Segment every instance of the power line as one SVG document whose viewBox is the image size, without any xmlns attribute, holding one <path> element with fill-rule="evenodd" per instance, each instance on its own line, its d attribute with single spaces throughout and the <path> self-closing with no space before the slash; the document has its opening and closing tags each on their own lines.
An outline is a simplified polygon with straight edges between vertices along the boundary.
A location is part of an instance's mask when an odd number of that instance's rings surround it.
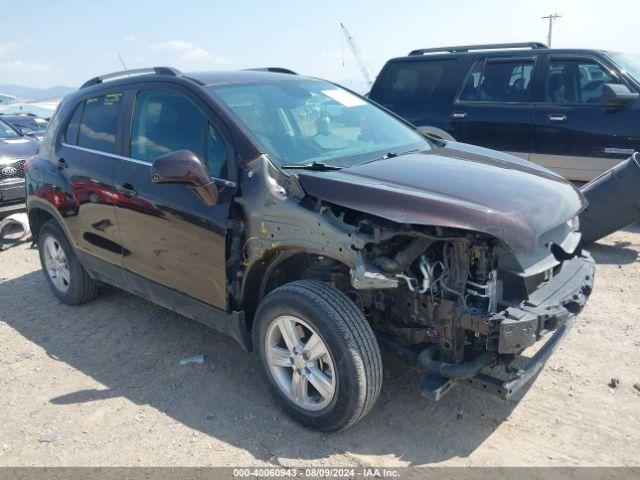
<svg viewBox="0 0 640 480">
<path fill-rule="evenodd" d="M 551 47 L 552 39 L 552 34 L 553 24 L 555 20 L 562 17 L 562 16 L 556 13 L 557 14 L 549 14 L 551 15 L 540 17 L 543 19 L 548 19 L 549 23 L 548 36 L 547 43 L 549 47 Z"/>
</svg>

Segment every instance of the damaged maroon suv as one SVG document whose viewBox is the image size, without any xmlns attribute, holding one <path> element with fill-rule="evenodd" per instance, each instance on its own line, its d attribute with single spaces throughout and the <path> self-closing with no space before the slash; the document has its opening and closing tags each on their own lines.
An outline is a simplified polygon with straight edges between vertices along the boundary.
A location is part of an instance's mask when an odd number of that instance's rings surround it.
<svg viewBox="0 0 640 480">
<path fill-rule="evenodd" d="M 340 430 L 358 421 L 375 405 L 382 383 L 381 346 L 416 365 L 424 374 L 423 395 L 436 401 L 461 382 L 508 400 L 533 378 L 571 326 L 593 288 L 594 262 L 580 247 L 578 215 L 586 204 L 580 192 L 558 175 L 519 158 L 475 146 L 430 139 L 395 115 L 335 84 L 282 71 L 245 71 L 186 75 L 166 67 L 95 77 L 63 100 L 27 173 L 28 214 L 45 275 L 54 294 L 68 305 L 91 301 L 103 283 L 114 285 L 228 334 L 247 350 L 255 352 L 270 391 L 285 411 L 307 426 L 321 430 Z M 524 359 L 521 352 L 539 342 L 532 357 Z"/>
</svg>

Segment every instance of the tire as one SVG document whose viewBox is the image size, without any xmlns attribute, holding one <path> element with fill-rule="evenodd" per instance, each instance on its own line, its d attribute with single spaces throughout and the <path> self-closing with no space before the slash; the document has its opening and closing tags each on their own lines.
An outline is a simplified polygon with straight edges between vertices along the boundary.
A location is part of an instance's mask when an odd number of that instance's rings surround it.
<svg viewBox="0 0 640 480">
<path fill-rule="evenodd" d="M 92 300 L 98 294 L 98 283 L 90 277 L 81 264 L 58 223 L 53 220 L 48 220 L 41 228 L 38 235 L 38 248 L 43 272 L 52 291 L 59 300 L 69 305 L 78 305 Z M 62 251 L 65 261 L 60 261 L 60 254 L 56 257 L 58 261 L 55 265 L 51 265 L 52 252 L 47 252 L 47 248 L 54 248 L 56 252 Z M 63 263 L 66 263 L 66 270 L 64 267 Z M 51 268 L 58 267 L 63 269 Z"/>
<path fill-rule="evenodd" d="M 380 392 L 383 374 L 380 350 L 373 331 L 360 310 L 345 294 L 327 284 L 313 280 L 300 280 L 282 286 L 272 291 L 263 299 L 256 313 L 253 331 L 254 349 L 260 361 L 262 372 L 271 393 L 276 401 L 287 413 L 304 426 L 323 431 L 335 431 L 349 427 L 365 416 L 375 404 Z M 297 355 L 289 348 L 285 336 L 290 338 L 295 334 L 301 343 Z M 294 332 L 287 335 L 282 333 L 293 321 Z M 311 339 L 314 333 L 318 335 L 324 349 Z M 287 379 L 291 374 L 291 386 L 287 392 Z M 312 357 L 326 351 L 316 361 Z M 333 387 L 332 395 L 329 384 Z"/>
</svg>

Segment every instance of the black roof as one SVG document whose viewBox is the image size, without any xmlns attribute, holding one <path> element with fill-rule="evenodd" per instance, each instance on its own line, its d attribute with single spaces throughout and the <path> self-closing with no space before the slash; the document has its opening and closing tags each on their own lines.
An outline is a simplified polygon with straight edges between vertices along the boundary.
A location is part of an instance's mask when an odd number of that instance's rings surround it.
<svg viewBox="0 0 640 480">
<path fill-rule="evenodd" d="M 106 74 L 89 79 L 81 86 L 78 92 L 89 90 L 105 85 L 116 86 L 124 85 L 152 79 L 156 80 L 172 78 L 190 81 L 203 85 L 240 84 L 268 82 L 287 82 L 302 78 L 319 81 L 308 77 L 302 77 L 290 70 L 278 67 L 271 67 L 234 71 L 224 71 L 202 72 L 183 73 L 176 69 L 169 67 L 151 67 Z"/>
<path fill-rule="evenodd" d="M 517 48 L 468 50 L 452 51 L 448 50 L 449 47 L 444 47 L 440 49 L 422 49 L 426 54 L 419 54 L 420 50 L 413 50 L 409 55 L 393 58 L 389 60 L 390 62 L 401 61 L 417 61 L 426 60 L 432 58 L 460 57 L 461 56 L 471 58 L 480 56 L 485 57 L 524 56 L 532 56 L 540 53 L 561 54 L 567 54 L 590 55 L 608 53 L 607 51 L 600 49 L 593 49 L 541 48 Z"/>
</svg>

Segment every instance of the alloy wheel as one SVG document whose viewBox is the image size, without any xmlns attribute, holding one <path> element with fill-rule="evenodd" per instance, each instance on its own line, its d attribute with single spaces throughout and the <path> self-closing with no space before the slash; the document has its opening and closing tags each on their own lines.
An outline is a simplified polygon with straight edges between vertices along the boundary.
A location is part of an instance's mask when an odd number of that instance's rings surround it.
<svg viewBox="0 0 640 480">
<path fill-rule="evenodd" d="M 321 410 L 330 404 L 336 393 L 336 373 L 334 363 L 330 353 L 324 341 L 318 333 L 304 321 L 294 316 L 287 315 L 278 317 L 269 325 L 265 338 L 265 356 L 270 371 L 278 386 L 288 399 L 300 407 L 307 410 Z"/>
<path fill-rule="evenodd" d="M 70 283 L 70 270 L 66 255 L 60 243 L 52 236 L 47 236 L 44 240 L 43 247 L 44 259 L 47 273 L 53 284 L 57 290 L 64 293 L 69 289 Z"/>
</svg>

